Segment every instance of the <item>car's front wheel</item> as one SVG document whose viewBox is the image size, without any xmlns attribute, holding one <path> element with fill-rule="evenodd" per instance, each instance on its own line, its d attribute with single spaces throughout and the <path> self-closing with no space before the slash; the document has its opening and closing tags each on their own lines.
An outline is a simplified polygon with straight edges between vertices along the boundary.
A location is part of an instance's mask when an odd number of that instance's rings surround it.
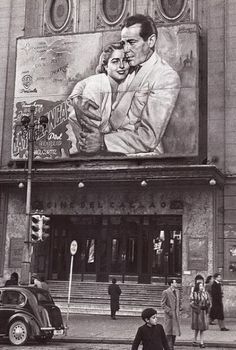
<svg viewBox="0 0 236 350">
<path fill-rule="evenodd" d="M 9 330 L 9 339 L 11 343 L 11 344 L 20 346 L 21 345 L 25 344 L 29 336 L 29 332 L 27 324 L 24 321 L 18 320 L 11 323 Z"/>
</svg>

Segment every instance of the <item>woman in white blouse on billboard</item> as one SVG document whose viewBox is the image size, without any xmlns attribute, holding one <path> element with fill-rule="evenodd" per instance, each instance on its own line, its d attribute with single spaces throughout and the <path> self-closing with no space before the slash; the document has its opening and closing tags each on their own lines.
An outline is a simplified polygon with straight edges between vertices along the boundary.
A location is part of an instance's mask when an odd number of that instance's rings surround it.
<svg viewBox="0 0 236 350">
<path fill-rule="evenodd" d="M 81 105 L 89 109 L 91 107 L 92 112 L 98 115 L 99 121 L 90 121 L 97 125 L 102 133 L 107 133 L 111 131 L 111 127 L 109 123 L 109 119 L 112 111 L 116 106 L 118 94 L 126 91 L 128 82 L 126 78 L 129 72 L 130 68 L 125 56 L 122 42 L 115 42 L 106 46 L 101 54 L 98 67 L 96 69 L 96 74 L 88 77 L 78 82 L 75 86 L 72 92 L 68 98 L 70 104 L 75 108 L 77 104 Z M 72 144 L 70 151 L 70 154 L 75 154 L 81 151 L 78 140 L 79 139 L 75 136 L 80 134 L 83 129 L 78 116 L 76 117 L 75 111 L 73 109 L 69 117 L 69 122 L 67 128 L 67 133 Z"/>
</svg>

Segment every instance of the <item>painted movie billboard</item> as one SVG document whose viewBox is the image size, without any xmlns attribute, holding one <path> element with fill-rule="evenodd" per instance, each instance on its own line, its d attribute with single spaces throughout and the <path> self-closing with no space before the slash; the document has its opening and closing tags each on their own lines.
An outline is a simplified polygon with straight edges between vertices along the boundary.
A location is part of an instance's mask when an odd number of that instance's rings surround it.
<svg viewBox="0 0 236 350">
<path fill-rule="evenodd" d="M 176 157 L 196 156 L 198 152 L 198 35 L 197 26 L 193 24 L 182 24 L 173 26 L 158 27 L 158 38 L 154 45 L 153 54 L 141 65 L 130 64 L 133 58 L 131 49 L 124 48 L 119 31 L 89 33 L 31 38 L 18 38 L 17 43 L 17 52 L 12 141 L 12 160 L 26 159 L 28 150 L 26 134 L 19 125 L 22 115 L 30 115 L 30 107 L 35 106 L 35 128 L 34 157 L 39 160 L 53 160 L 93 158 L 99 158 Z M 41 115 L 48 116 L 48 124 L 45 129 L 36 123 Z M 132 46 L 128 39 L 125 47 Z"/>
</svg>

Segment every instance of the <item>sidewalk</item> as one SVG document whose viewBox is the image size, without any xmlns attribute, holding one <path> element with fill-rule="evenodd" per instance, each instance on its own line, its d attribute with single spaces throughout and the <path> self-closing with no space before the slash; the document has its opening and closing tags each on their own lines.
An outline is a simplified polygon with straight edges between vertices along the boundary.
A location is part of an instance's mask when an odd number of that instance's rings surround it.
<svg viewBox="0 0 236 350">
<path fill-rule="evenodd" d="M 117 315 L 117 320 L 112 320 L 108 315 L 96 315 L 70 314 L 69 318 L 67 335 L 60 338 L 53 338 L 62 341 L 75 342 L 94 343 L 98 342 L 103 343 L 131 344 L 132 341 L 136 333 L 138 327 L 143 324 L 141 317 L 129 317 Z M 236 349 L 236 319 L 226 319 L 225 321 L 226 327 L 231 330 L 224 332 L 219 330 L 218 325 L 211 325 L 205 333 L 205 343 L 211 346 L 220 347 L 230 347 Z M 182 335 L 176 339 L 177 341 L 177 345 L 191 345 L 193 338 L 193 332 L 191 329 L 191 318 L 181 318 L 181 329 Z M 66 325 L 66 315 L 63 315 L 64 323 Z M 159 322 L 162 323 L 163 319 L 160 318 Z"/>
</svg>

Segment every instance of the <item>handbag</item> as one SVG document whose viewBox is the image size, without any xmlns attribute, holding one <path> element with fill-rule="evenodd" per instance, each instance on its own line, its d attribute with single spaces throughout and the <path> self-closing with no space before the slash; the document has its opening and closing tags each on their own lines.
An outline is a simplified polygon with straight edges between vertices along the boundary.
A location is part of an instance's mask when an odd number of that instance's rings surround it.
<svg viewBox="0 0 236 350">
<path fill-rule="evenodd" d="M 195 304 L 191 304 L 191 306 L 194 312 L 198 314 L 200 313 L 201 309 L 201 307 L 200 306 Z"/>
</svg>

